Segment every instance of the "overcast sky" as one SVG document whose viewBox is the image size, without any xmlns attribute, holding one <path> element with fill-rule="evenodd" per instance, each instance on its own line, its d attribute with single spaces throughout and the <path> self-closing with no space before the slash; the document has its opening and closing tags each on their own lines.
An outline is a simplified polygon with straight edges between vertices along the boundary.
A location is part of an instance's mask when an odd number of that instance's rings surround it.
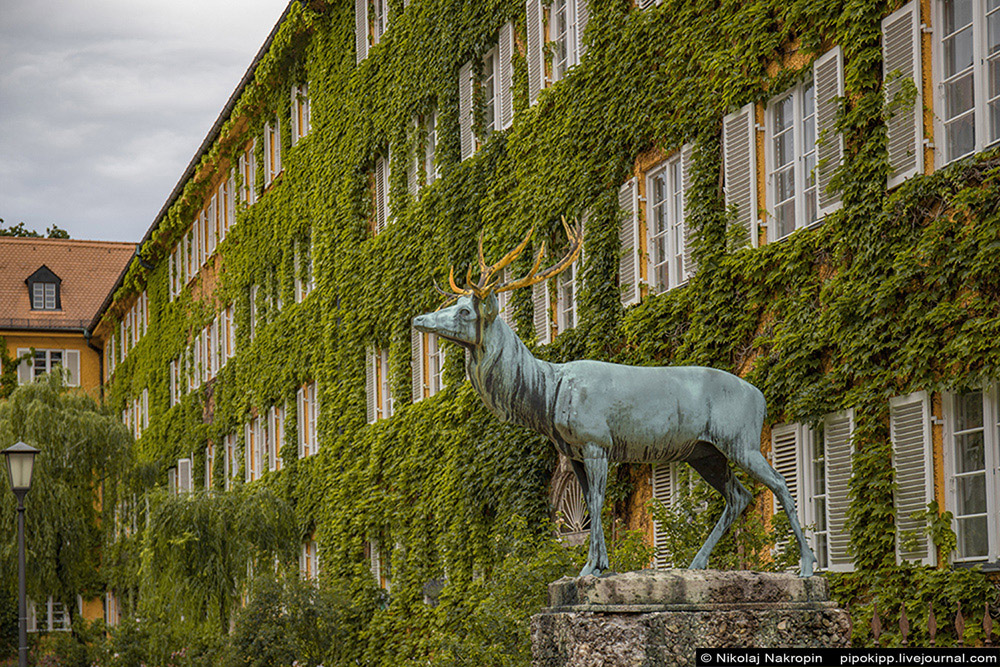
<svg viewBox="0 0 1000 667">
<path fill-rule="evenodd" d="M 41 232 L 53 223 L 68 231 L 73 238 L 138 241 L 147 230 L 287 4 L 287 0 L 0 0 L 0 215 L 6 227 L 21 222 Z"/>
</svg>

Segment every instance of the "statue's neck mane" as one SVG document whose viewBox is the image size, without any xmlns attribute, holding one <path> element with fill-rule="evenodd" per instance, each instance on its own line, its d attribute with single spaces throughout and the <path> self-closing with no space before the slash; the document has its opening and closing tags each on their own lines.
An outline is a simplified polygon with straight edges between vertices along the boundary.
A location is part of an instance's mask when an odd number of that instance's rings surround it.
<svg viewBox="0 0 1000 667">
<path fill-rule="evenodd" d="M 466 347 L 470 353 L 467 364 L 467 370 L 473 387 L 480 395 L 487 407 L 502 421 L 512 421 L 546 434 L 551 433 L 554 401 L 558 380 L 556 367 L 552 364 L 536 359 L 511 328 L 498 317 L 481 331 L 479 344 Z"/>
</svg>

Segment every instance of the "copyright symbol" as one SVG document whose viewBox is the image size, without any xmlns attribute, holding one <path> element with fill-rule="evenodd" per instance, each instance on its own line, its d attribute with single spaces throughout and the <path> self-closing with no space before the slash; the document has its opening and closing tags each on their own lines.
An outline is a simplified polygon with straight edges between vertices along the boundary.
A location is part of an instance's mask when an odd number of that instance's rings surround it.
<svg viewBox="0 0 1000 667">
<path fill-rule="evenodd" d="M 712 658 L 711 654 L 705 653 L 700 656 L 701 657 L 701 661 L 706 663 L 711 662 L 711 658 Z"/>
</svg>

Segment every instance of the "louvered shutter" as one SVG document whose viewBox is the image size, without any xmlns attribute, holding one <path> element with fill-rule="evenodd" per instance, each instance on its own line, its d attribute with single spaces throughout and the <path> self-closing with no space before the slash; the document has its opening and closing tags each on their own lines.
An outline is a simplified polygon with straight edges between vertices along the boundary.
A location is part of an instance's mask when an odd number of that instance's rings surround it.
<svg viewBox="0 0 1000 667">
<path fill-rule="evenodd" d="M 657 4 L 658 0 L 637 0 L 638 7 L 641 9 L 647 9 Z"/>
<path fill-rule="evenodd" d="M 385 190 L 385 174 L 386 168 L 385 159 L 380 156 L 376 160 L 375 178 L 376 216 L 376 234 L 380 233 L 385 229 L 386 223 Z"/>
<path fill-rule="evenodd" d="M 850 537 L 846 527 L 846 516 L 849 504 L 849 489 L 852 472 L 852 455 L 853 413 L 848 411 L 825 416 L 824 422 L 824 448 L 826 463 L 827 524 L 829 528 L 829 569 L 835 571 L 852 571 L 854 567 L 849 552 Z"/>
<path fill-rule="evenodd" d="M 802 515 L 799 488 L 800 473 L 799 466 L 799 458 L 801 431 L 799 424 L 780 424 L 772 427 L 772 465 L 776 471 L 784 477 L 788 489 L 794 499 L 799 518 L 802 521 Z M 779 499 L 774 497 L 774 512 L 783 511 Z"/>
<path fill-rule="evenodd" d="M 653 465 L 652 496 L 657 500 L 669 511 L 672 507 L 672 502 L 675 491 L 674 486 L 675 463 L 661 463 Z M 654 563 L 657 568 L 667 568 L 673 565 L 668 559 L 666 551 L 666 533 L 657 522 L 654 526 Z"/>
<path fill-rule="evenodd" d="M 723 160 L 725 204 L 727 209 L 735 204 L 737 211 L 737 223 L 745 229 L 752 247 L 757 247 L 757 200 L 755 106 L 752 102 L 738 111 L 723 117 Z"/>
<path fill-rule="evenodd" d="M 63 350 L 63 367 L 67 373 L 66 380 L 66 385 L 76 387 L 80 386 L 80 352 L 77 350 Z"/>
<path fill-rule="evenodd" d="M 544 59 L 542 37 L 543 33 L 541 0 L 527 0 L 526 12 L 527 16 L 526 26 L 527 30 L 527 55 L 529 98 L 529 105 L 535 103 L 542 86 L 543 64 Z"/>
<path fill-rule="evenodd" d="M 920 47 L 921 34 L 918 3 L 914 0 L 882 20 L 883 66 L 884 92 L 888 103 L 902 89 L 904 80 L 912 81 L 918 92 L 912 104 L 896 109 L 887 124 L 889 164 L 892 169 L 888 183 L 889 188 L 895 187 L 911 176 L 921 172 L 923 164 L 923 107 L 920 92 L 922 86 Z M 891 80 L 887 80 L 893 73 L 899 74 Z"/>
<path fill-rule="evenodd" d="M 626 306 L 639 302 L 640 298 L 639 281 L 638 249 L 639 229 L 637 183 L 636 178 L 632 177 L 619 189 L 619 207 L 621 211 L 620 233 L 621 255 L 619 270 L 619 280 L 622 304 Z"/>
<path fill-rule="evenodd" d="M 177 463 L 178 491 L 184 493 L 188 493 L 192 491 L 192 473 L 191 460 L 187 458 L 183 459 L 179 459 Z"/>
<path fill-rule="evenodd" d="M 681 150 L 681 178 L 682 200 L 683 230 L 683 240 L 684 244 L 683 257 L 683 279 L 686 280 L 693 276 L 697 268 L 692 251 L 692 231 L 687 210 L 688 196 L 691 180 L 692 146 L 686 143 Z"/>
<path fill-rule="evenodd" d="M 513 112 L 513 67 L 512 60 L 515 47 L 514 40 L 514 29 L 513 22 L 507 22 L 500 29 L 498 49 L 499 67 L 499 81 L 497 85 L 497 93 L 500 99 L 500 129 L 506 129 L 512 124 Z"/>
<path fill-rule="evenodd" d="M 32 360 L 30 357 L 21 361 L 18 366 L 18 384 L 21 385 L 29 384 L 32 380 Z M 21 348 L 17 348 L 17 357 L 22 357 L 22 356 L 30 353 L 31 349 Z"/>
<path fill-rule="evenodd" d="M 412 198 L 416 198 L 419 192 L 419 177 L 418 179 L 419 151 L 412 161 L 410 160 L 407 170 L 407 183 L 408 191 Z"/>
<path fill-rule="evenodd" d="M 843 63 L 842 52 L 839 45 L 816 60 L 813 67 L 816 115 L 817 151 L 816 181 L 819 213 L 821 217 L 839 208 L 841 204 L 841 196 L 839 192 L 829 192 L 828 187 L 835 172 L 841 164 L 843 153 L 843 137 L 835 128 L 836 116 L 839 105 L 839 98 L 843 97 Z"/>
<path fill-rule="evenodd" d="M 366 350 L 365 364 L 366 372 L 366 390 L 367 412 L 367 420 L 369 424 L 375 423 L 377 417 L 376 412 L 376 400 L 375 371 L 374 367 L 375 361 L 374 348 L 370 346 Z"/>
<path fill-rule="evenodd" d="M 473 110 L 472 104 L 473 100 L 472 64 L 471 61 L 462 65 L 459 70 L 459 121 L 460 137 L 461 159 L 465 160 L 474 153 L 474 141 L 472 124 L 473 120 L 472 114 Z"/>
<path fill-rule="evenodd" d="M 536 340 L 538 344 L 547 344 L 551 342 L 551 329 L 550 302 L 548 286 L 548 281 L 543 281 L 532 286 L 533 314 L 533 318 Z"/>
<path fill-rule="evenodd" d="M 359 63 L 367 57 L 368 49 L 368 0 L 355 0 L 356 35 L 356 53 L 357 63 Z"/>
<path fill-rule="evenodd" d="M 576 58 L 575 62 L 579 63 L 582 59 L 586 50 L 584 42 L 584 37 L 587 24 L 589 20 L 589 0 L 575 0 L 576 24 L 575 36 L 576 46 Z"/>
<path fill-rule="evenodd" d="M 512 329 L 516 332 L 514 320 L 513 295 L 513 291 L 507 291 L 498 295 L 499 315 L 500 319 Z M 510 268 L 503 268 L 501 272 L 500 282 L 503 283 L 511 280 Z"/>
<path fill-rule="evenodd" d="M 898 559 L 917 560 L 924 564 L 935 565 L 936 553 L 926 534 L 924 521 L 911 518 L 912 513 L 925 510 L 928 503 L 933 500 L 933 480 L 929 397 L 926 392 L 919 392 L 906 396 L 890 399 L 890 430 L 892 445 L 892 454 L 896 480 L 896 489 L 894 493 L 897 555 Z M 903 537 L 916 536 L 916 548 L 904 550 Z"/>
<path fill-rule="evenodd" d="M 382 585 L 380 554 L 379 544 L 377 540 L 373 540 L 369 542 L 369 553 L 370 569 L 375 579 L 376 584 L 381 587 Z"/>
<path fill-rule="evenodd" d="M 423 334 L 416 329 L 411 327 L 411 346 L 412 368 L 412 400 L 414 403 L 420 401 L 423 397 L 424 375 L 425 371 L 423 361 Z"/>
</svg>

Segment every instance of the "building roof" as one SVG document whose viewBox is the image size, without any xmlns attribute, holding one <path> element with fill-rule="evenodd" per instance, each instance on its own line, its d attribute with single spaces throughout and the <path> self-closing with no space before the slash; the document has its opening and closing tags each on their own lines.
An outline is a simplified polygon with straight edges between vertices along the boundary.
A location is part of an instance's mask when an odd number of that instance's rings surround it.
<svg viewBox="0 0 1000 667">
<path fill-rule="evenodd" d="M 0 330 L 23 329 L 85 329 L 90 323 L 134 254 L 136 247 L 133 243 L 37 238 L 0 237 Z M 32 310 L 26 279 L 44 266 L 60 278 L 61 310 Z"/>
</svg>

